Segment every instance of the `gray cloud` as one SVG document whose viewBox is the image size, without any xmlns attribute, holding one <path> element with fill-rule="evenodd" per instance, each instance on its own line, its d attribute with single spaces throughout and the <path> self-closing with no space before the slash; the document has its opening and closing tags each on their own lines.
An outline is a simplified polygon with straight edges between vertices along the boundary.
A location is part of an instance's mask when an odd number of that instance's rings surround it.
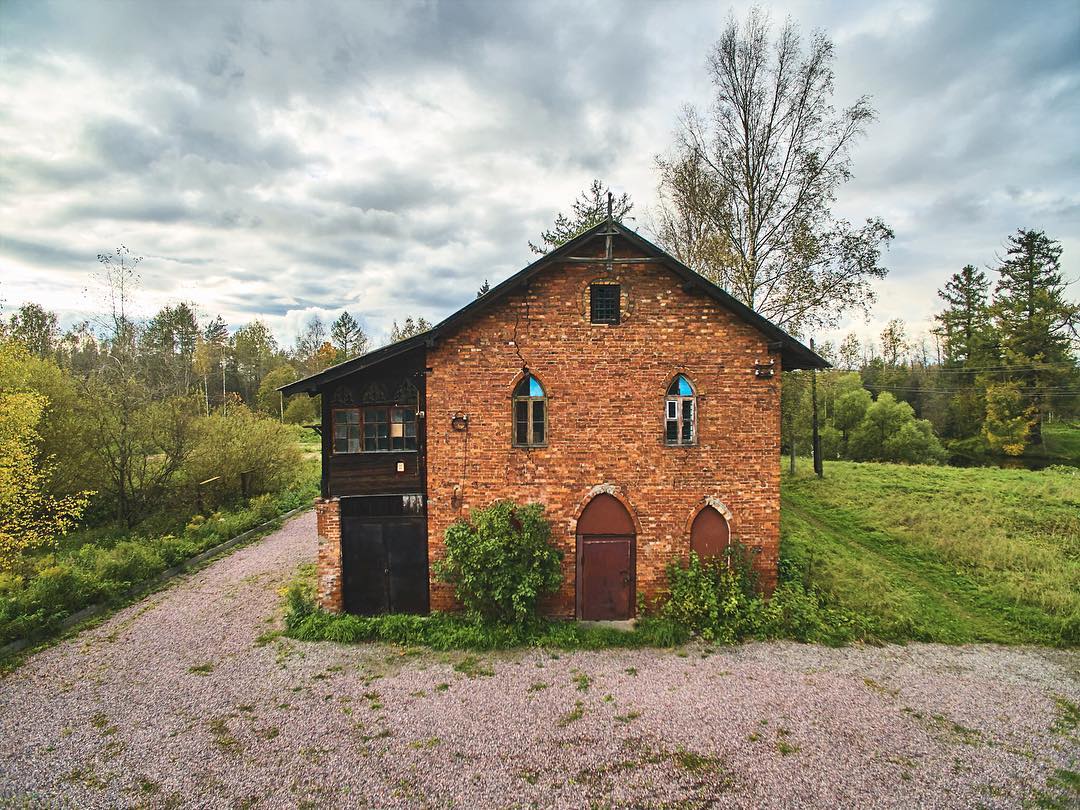
<svg viewBox="0 0 1080 810">
<path fill-rule="evenodd" d="M 85 265 L 87 258 L 86 254 L 76 249 L 59 245 L 23 239 L 10 235 L 0 234 L 0 255 L 25 261 L 32 265 L 43 265 L 59 267 Z"/>
<path fill-rule="evenodd" d="M 525 245 L 596 175 L 633 194 L 641 223 L 654 194 L 653 155 L 666 149 L 681 104 L 709 101 L 704 55 L 721 30 L 728 10 L 708 2 L 660 4 L 437 2 L 288 2 L 191 4 L 16 2 L 0 5 L 5 82 L 0 91 L 0 210 L 8 237 L 0 241 L 6 300 L 34 295 L 66 316 L 85 304 L 56 285 L 80 286 L 98 251 L 123 240 L 142 253 L 149 308 L 172 298 L 196 299 L 207 316 L 222 312 L 233 324 L 264 316 L 286 341 L 306 314 L 351 309 L 378 336 L 407 314 L 439 319 L 471 299 L 484 277 L 495 283 L 532 260 Z M 898 231 L 875 321 L 900 316 L 919 324 L 936 304 L 933 292 L 947 274 L 967 262 L 990 263 L 1005 236 L 1019 225 L 1043 227 L 1066 244 L 1066 271 L 1076 275 L 1080 189 L 1080 9 L 1063 0 L 1015 10 L 1014 4 L 951 0 L 879 5 L 791 0 L 772 19 L 791 13 L 805 31 L 820 25 L 836 37 L 837 104 L 871 92 L 881 117 L 855 152 L 855 179 L 837 200 L 837 212 L 855 221 L 880 213 Z M 865 333 L 881 326 L 848 324 Z"/>
</svg>

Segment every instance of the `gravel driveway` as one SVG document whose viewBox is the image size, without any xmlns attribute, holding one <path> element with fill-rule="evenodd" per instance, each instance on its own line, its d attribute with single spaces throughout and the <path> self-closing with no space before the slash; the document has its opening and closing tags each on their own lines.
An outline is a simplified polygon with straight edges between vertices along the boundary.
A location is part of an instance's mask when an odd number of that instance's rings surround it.
<svg viewBox="0 0 1080 810">
<path fill-rule="evenodd" d="M 391 647 L 299 643 L 274 637 L 282 587 L 299 563 L 314 558 L 314 518 L 310 513 L 76 637 L 37 654 L 0 682 L 0 804 L 64 806 L 334 807 L 643 806 L 792 807 L 1018 806 L 1041 791 L 1070 803 L 1065 770 L 1080 771 L 1075 705 L 1080 703 L 1080 653 L 1049 650 L 917 645 L 835 650 L 787 643 L 749 644 L 733 648 L 557 654 L 537 650 L 495 655 L 435 654 Z"/>
</svg>

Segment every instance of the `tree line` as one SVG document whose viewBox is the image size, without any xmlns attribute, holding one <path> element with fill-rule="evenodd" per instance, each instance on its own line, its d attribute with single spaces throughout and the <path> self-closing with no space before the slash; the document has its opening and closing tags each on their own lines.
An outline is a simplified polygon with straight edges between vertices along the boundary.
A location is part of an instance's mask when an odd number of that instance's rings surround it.
<svg viewBox="0 0 1080 810">
<path fill-rule="evenodd" d="M 969 264 L 950 276 L 938 291 L 942 309 L 934 315 L 935 326 L 928 335 L 912 338 L 901 319 L 890 320 L 876 341 L 861 342 L 852 332 L 837 347 L 827 343 L 821 350 L 837 369 L 819 376 L 819 402 L 823 412 L 822 444 L 824 457 L 871 458 L 900 461 L 931 461 L 949 458 L 966 463 L 990 456 L 1015 456 L 1042 452 L 1044 422 L 1050 419 L 1075 420 L 1080 417 L 1080 370 L 1075 351 L 1080 308 L 1065 297 L 1067 285 L 1060 271 L 1061 245 L 1041 231 L 1021 229 L 1007 238 L 1005 253 L 990 271 L 998 276 L 995 284 L 985 271 Z M 803 373 L 786 375 L 784 421 L 786 439 L 809 449 L 810 423 L 809 381 Z M 872 447 L 867 437 L 852 434 L 870 415 L 883 426 L 880 446 Z M 902 440 L 897 437 L 902 427 L 909 424 L 921 431 L 918 437 L 909 429 Z M 890 434 L 894 445 L 885 446 Z"/>
<path fill-rule="evenodd" d="M 205 415 L 237 403 L 287 422 L 302 424 L 318 419 L 318 401 L 306 396 L 282 398 L 276 388 L 367 352 L 371 340 L 355 317 L 346 310 L 328 324 L 317 315 L 310 315 L 290 345 L 280 345 L 269 327 L 258 317 L 232 331 L 222 316 L 200 319 L 195 303 L 183 301 L 166 305 L 143 322 L 130 315 L 132 300 L 138 289 L 137 266 L 140 260 L 123 246 L 112 253 L 98 256 L 106 291 L 106 314 L 61 331 L 57 314 L 31 302 L 24 303 L 6 319 L 0 319 L 0 338 L 17 342 L 39 359 L 52 361 L 78 379 L 88 379 L 111 367 L 121 367 L 140 378 L 151 398 L 197 395 Z M 426 319 L 406 317 L 400 326 L 394 321 L 389 339 L 394 343 L 431 328 Z"/>
<path fill-rule="evenodd" d="M 201 502 L 222 503 L 236 497 L 279 492 L 293 483 L 301 467 L 296 435 L 283 422 L 307 424 L 318 420 L 318 400 L 304 396 L 283 398 L 276 388 L 367 351 L 370 338 L 347 310 L 328 325 L 315 315 L 307 320 L 291 346 L 281 347 L 265 323 L 256 319 L 232 331 L 221 316 L 201 320 L 193 303 L 169 303 L 145 320 L 132 316 L 139 293 L 138 259 L 124 246 L 98 257 L 104 299 L 100 316 L 62 331 L 56 314 L 28 301 L 0 322 L 0 573 L 22 554 L 45 547 L 73 527 L 114 522 L 127 529 L 167 512 L 179 514 Z M 391 332 L 394 340 L 402 339 L 430 328 L 425 320 L 408 318 Z"/>
</svg>

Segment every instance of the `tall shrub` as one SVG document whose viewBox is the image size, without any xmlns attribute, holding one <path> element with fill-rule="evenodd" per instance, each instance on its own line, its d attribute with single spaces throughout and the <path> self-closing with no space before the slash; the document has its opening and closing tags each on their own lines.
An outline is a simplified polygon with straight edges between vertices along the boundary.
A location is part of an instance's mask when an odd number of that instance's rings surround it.
<svg viewBox="0 0 1080 810">
<path fill-rule="evenodd" d="M 0 573 L 10 570 L 20 555 L 49 545 L 75 525 L 85 507 L 88 492 L 57 499 L 49 495 L 47 489 L 53 467 L 49 461 L 41 459 L 36 449 L 39 437 L 36 429 L 46 404 L 44 398 L 32 392 L 0 392 Z"/>
<path fill-rule="evenodd" d="M 703 560 L 693 551 L 685 565 L 673 560 L 667 567 L 669 594 L 661 609 L 661 616 L 705 639 L 732 644 L 748 631 L 752 613 L 759 604 L 754 595 L 749 570 L 738 547 L 734 547 L 731 565 L 725 558 L 710 558 Z"/>
<path fill-rule="evenodd" d="M 446 557 L 435 564 L 437 576 L 454 586 L 456 595 L 466 609 L 487 619 L 508 622 L 523 622 L 535 617 L 539 598 L 558 589 L 563 579 L 561 567 L 562 553 L 550 543 L 550 526 L 539 503 L 521 507 L 503 499 L 483 509 L 472 510 L 469 519 L 453 523 L 445 532 Z"/>
<path fill-rule="evenodd" d="M 295 481 L 300 466 L 301 452 L 296 443 L 294 431 L 276 420 L 256 413 L 241 405 L 231 406 L 227 414 L 218 412 L 199 420 L 200 433 L 198 441 L 183 466 L 188 485 L 219 476 L 215 492 L 224 497 L 235 497 L 241 493 L 241 472 L 251 471 L 251 488 L 248 494 L 275 493 L 286 488 Z"/>
</svg>

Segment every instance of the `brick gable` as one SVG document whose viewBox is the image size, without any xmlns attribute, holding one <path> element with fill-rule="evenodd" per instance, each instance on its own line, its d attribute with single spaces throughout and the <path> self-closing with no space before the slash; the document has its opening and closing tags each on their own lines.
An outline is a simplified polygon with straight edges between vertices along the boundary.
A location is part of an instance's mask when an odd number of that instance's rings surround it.
<svg viewBox="0 0 1080 810">
<path fill-rule="evenodd" d="M 664 265 L 645 259 L 641 264 L 618 264 L 609 275 L 601 265 L 555 262 L 505 298 L 441 336 L 427 353 L 427 479 L 429 553 L 432 560 L 443 556 L 443 532 L 452 521 L 499 498 L 544 503 L 553 526 L 553 539 L 564 552 L 565 586 L 548 607 L 552 614 L 570 617 L 575 613 L 576 519 L 598 486 L 612 492 L 628 507 L 637 526 L 636 579 L 638 593 L 652 600 L 665 587 L 664 567 L 689 553 L 689 527 L 695 514 L 711 498 L 730 510 L 731 537 L 756 550 L 755 563 L 767 592 L 775 586 L 779 538 L 780 377 L 755 377 L 754 364 L 772 357 L 779 373 L 780 354 L 769 350 L 769 338 L 708 296 L 684 289 L 684 281 Z M 544 384 L 548 398 L 548 444 L 541 448 L 514 448 L 511 442 L 511 393 L 525 366 Z M 668 447 L 662 438 L 666 387 L 678 372 L 688 376 L 698 394 L 698 440 L 694 447 Z M 589 323 L 588 285 L 595 280 L 618 281 L 623 295 L 623 316 L 618 326 Z M 451 589 L 431 578 L 431 608 L 453 608 Z M 457 414 L 468 414 L 468 430 L 453 430 L 450 420 Z"/>
</svg>

